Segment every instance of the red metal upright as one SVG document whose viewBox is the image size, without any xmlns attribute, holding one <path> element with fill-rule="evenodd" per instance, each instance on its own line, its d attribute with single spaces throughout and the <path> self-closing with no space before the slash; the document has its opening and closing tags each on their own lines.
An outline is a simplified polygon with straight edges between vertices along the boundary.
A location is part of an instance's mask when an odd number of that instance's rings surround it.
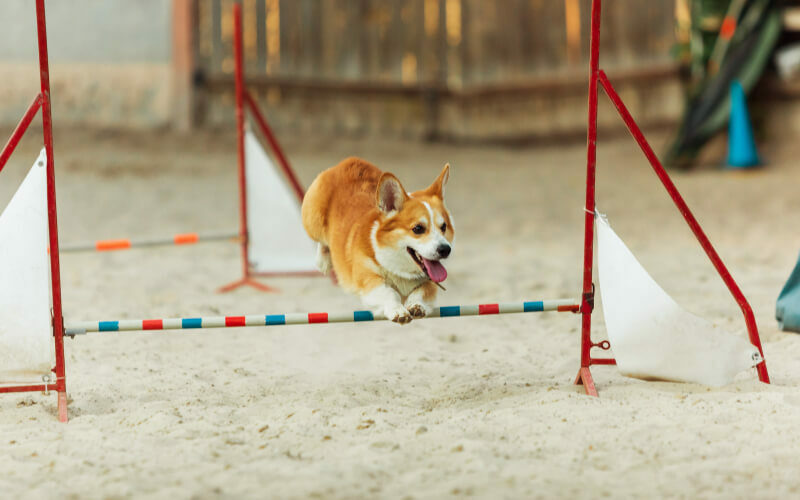
<svg viewBox="0 0 800 500">
<path fill-rule="evenodd" d="M 47 193 L 49 238 L 53 308 L 52 317 L 55 342 L 56 373 L 57 383 L 59 421 L 66 422 L 68 418 L 67 408 L 65 362 L 63 344 L 63 337 L 64 329 L 61 294 L 59 248 L 57 224 L 57 215 L 53 141 L 47 35 L 44 0 L 36 0 L 36 7 L 40 73 L 43 130 L 44 142 L 47 158 Z"/>
<path fill-rule="evenodd" d="M 43 140 L 47 158 L 46 170 L 50 266 L 51 270 L 52 322 L 55 352 L 55 366 L 53 370 L 56 376 L 55 384 L 40 384 L 0 388 L 0 393 L 39 391 L 53 388 L 57 393 L 58 417 L 61 422 L 67 422 L 68 418 L 66 391 L 66 379 L 63 337 L 64 332 L 61 293 L 58 241 L 53 141 L 46 25 L 44 0 L 35 0 L 36 11 L 41 91 L 31 104 L 0 155 L 0 171 L 17 145 L 39 108 L 42 108 Z"/>
<path fill-rule="evenodd" d="M 242 263 L 243 273 L 241 279 L 220 288 L 219 292 L 228 292 L 245 285 L 264 291 L 275 291 L 275 290 L 253 279 L 250 272 L 249 249 L 249 232 L 247 206 L 247 186 L 245 164 L 244 111 L 244 91 L 242 29 L 241 6 L 238 2 L 233 4 L 233 12 L 234 31 L 233 35 L 234 47 L 234 61 L 236 117 L 237 125 L 237 148 L 239 179 L 240 211 L 240 242 L 242 249 Z"/>
<path fill-rule="evenodd" d="M 595 188 L 598 96 L 597 89 L 599 66 L 600 23 L 601 5 L 601 0 L 593 0 L 591 16 L 590 61 L 590 77 L 589 81 L 587 139 L 587 163 L 586 194 L 584 210 L 585 226 L 583 276 L 583 284 L 581 306 L 582 323 L 581 336 L 581 362 L 579 372 L 575 380 L 575 384 L 583 384 L 588 395 L 598 396 L 590 369 L 592 364 L 591 350 L 594 345 L 591 338 L 591 317 L 594 306 L 594 291 L 593 276 Z"/>
<path fill-rule="evenodd" d="M 659 178 L 743 312 L 751 343 L 758 348 L 763 358 L 763 350 L 752 310 L 749 304 L 675 186 L 617 93 L 604 73 L 599 67 L 601 0 L 592 0 L 591 23 L 589 101 L 587 136 L 587 163 L 583 283 L 583 291 L 581 305 L 582 322 L 581 343 L 581 364 L 575 383 L 583 384 L 588 395 L 598 396 L 590 369 L 591 365 L 609 365 L 617 363 L 613 358 L 592 358 L 591 348 L 610 349 L 609 341 L 594 343 L 591 338 L 591 316 L 594 306 L 594 286 L 592 280 L 593 275 L 596 160 L 598 82 L 614 104 L 630 132 L 640 147 Z M 761 382 L 769 383 L 766 361 L 762 361 L 756 368 Z"/>
</svg>

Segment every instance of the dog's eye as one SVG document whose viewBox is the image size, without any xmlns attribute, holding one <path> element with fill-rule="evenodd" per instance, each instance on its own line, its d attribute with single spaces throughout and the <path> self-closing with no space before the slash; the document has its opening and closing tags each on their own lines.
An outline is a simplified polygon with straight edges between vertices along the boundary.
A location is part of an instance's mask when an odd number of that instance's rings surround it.
<svg viewBox="0 0 800 500">
<path fill-rule="evenodd" d="M 426 231 L 425 226 L 421 225 L 422 224 L 418 224 L 411 230 L 416 234 L 422 234 Z"/>
<path fill-rule="evenodd" d="M 444 233 L 446 232 L 447 228 L 447 224 L 445 223 L 443 223 L 440 228 L 441 232 Z"/>
</svg>

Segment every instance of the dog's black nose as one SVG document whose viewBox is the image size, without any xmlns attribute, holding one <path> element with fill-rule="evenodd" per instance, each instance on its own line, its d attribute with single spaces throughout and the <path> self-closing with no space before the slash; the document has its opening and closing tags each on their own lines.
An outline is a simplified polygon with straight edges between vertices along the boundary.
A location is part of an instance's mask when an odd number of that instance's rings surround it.
<svg viewBox="0 0 800 500">
<path fill-rule="evenodd" d="M 449 245 L 443 244 L 438 246 L 437 251 L 437 252 L 440 257 L 440 258 L 444 258 L 448 257 L 451 252 L 451 248 Z"/>
</svg>

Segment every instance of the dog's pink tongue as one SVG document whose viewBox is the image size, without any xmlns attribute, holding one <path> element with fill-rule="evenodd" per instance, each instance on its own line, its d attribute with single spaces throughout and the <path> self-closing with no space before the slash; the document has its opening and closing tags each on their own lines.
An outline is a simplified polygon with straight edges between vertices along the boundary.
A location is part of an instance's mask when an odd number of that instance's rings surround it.
<svg viewBox="0 0 800 500">
<path fill-rule="evenodd" d="M 445 268 L 440 261 L 434 261 L 428 260 L 423 258 L 423 263 L 431 280 L 437 283 L 443 282 L 447 277 L 447 272 Z"/>
</svg>

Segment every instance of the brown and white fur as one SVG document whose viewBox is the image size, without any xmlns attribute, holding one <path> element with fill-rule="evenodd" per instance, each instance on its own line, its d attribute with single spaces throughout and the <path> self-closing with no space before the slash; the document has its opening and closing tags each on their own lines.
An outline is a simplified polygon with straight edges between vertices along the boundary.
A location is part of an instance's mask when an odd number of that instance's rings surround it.
<svg viewBox="0 0 800 500">
<path fill-rule="evenodd" d="M 453 220 L 444 203 L 444 188 L 449 176 L 449 164 L 445 166 L 434 182 L 424 190 L 408 194 L 396 177 L 359 158 L 349 158 L 319 174 L 306 193 L 302 207 L 303 224 L 310 237 L 318 243 L 317 265 L 324 274 L 333 269 L 342 288 L 360 296 L 368 308 L 385 315 L 387 319 L 403 324 L 432 313 L 437 293 L 438 283 L 444 280 L 447 274 L 441 261 L 449 256 L 454 240 Z"/>
</svg>

